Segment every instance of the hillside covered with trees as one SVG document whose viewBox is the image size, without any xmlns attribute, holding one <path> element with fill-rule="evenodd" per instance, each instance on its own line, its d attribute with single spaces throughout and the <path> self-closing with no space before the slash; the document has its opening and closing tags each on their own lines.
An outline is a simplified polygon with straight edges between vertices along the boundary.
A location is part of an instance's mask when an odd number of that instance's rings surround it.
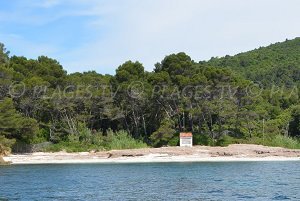
<svg viewBox="0 0 300 201">
<path fill-rule="evenodd" d="M 160 62 L 156 64 L 153 72 L 147 72 L 142 64 L 138 62 L 127 61 L 116 69 L 115 75 L 102 75 L 93 71 L 68 74 L 57 61 L 46 56 L 40 56 L 35 60 L 20 56 L 10 56 L 4 45 L 0 43 L 0 154 L 8 153 L 11 148 L 19 144 L 36 144 L 46 142 L 53 143 L 45 150 L 54 151 L 64 149 L 71 151 L 132 148 L 150 146 L 156 147 L 165 146 L 176 146 L 179 140 L 178 136 L 180 131 L 191 131 L 194 135 L 194 143 L 201 145 L 226 145 L 232 143 L 251 143 L 294 148 L 300 148 L 299 142 L 300 130 L 300 103 L 299 98 L 300 72 L 300 38 L 296 38 L 236 55 L 197 62 L 184 53 L 172 54 L 167 56 Z"/>
</svg>

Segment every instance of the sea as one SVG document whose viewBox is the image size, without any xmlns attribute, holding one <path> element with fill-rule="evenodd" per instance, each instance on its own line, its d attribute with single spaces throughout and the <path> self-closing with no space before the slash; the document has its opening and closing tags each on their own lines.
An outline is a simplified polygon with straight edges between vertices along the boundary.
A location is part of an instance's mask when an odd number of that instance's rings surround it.
<svg viewBox="0 0 300 201">
<path fill-rule="evenodd" d="M 218 200 L 223 201 L 254 200 L 258 201 L 275 200 L 300 200 L 300 161 L 290 161 L 288 162 L 211 162 L 189 163 L 145 163 L 123 164 L 70 164 L 36 165 L 20 165 L 0 166 L 0 201 L 13 200 L 56 200 L 60 201 L 65 200 L 81 200 L 85 201 L 96 200 L 143 200 L 141 201 L 164 200 L 172 201 L 181 200 L 188 200 L 211 201 Z"/>
</svg>

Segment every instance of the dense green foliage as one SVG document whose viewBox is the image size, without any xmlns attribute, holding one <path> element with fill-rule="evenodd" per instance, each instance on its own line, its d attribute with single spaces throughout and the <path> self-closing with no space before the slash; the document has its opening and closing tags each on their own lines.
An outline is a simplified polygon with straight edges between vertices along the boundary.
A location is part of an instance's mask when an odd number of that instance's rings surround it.
<svg viewBox="0 0 300 201">
<path fill-rule="evenodd" d="M 300 77 L 300 38 L 296 38 L 241 54 L 197 62 L 184 53 L 173 54 L 165 57 L 161 62 L 156 64 L 153 72 L 146 72 L 142 64 L 138 62 L 128 61 L 118 67 L 114 76 L 90 72 L 67 74 L 61 65 L 55 60 L 42 55 L 36 60 L 15 56 L 10 57 L 3 44 L 0 44 L 0 146 L 2 150 L 12 144 L 13 140 L 29 143 L 37 143 L 49 140 L 56 144 L 48 149 L 55 150 L 67 149 L 69 151 L 134 148 L 144 147 L 148 145 L 157 147 L 162 146 L 176 146 L 178 142 L 178 134 L 182 131 L 190 131 L 194 133 L 194 143 L 208 145 L 226 145 L 232 143 L 254 143 L 295 148 L 299 148 L 298 138 L 300 134 L 300 106 L 298 89 Z"/>
<path fill-rule="evenodd" d="M 119 149 L 145 148 L 148 145 L 139 140 L 137 140 L 129 136 L 127 132 L 122 130 L 120 131 L 114 132 L 111 130 L 107 130 L 107 135 L 103 135 L 101 132 L 97 133 L 92 133 L 90 130 L 86 129 L 79 135 L 69 135 L 69 139 L 66 141 L 62 141 L 47 147 L 45 151 L 55 152 L 64 150 L 68 152 L 74 152 L 93 151 L 97 151 Z"/>
<path fill-rule="evenodd" d="M 270 86 L 273 84 L 280 85 L 284 85 L 288 87 L 291 87 L 295 85 L 299 85 L 300 79 L 300 74 L 299 70 L 300 62 L 300 48 L 299 46 L 300 42 L 300 38 L 297 38 L 293 40 L 286 40 L 285 42 L 273 44 L 267 47 L 262 47 L 245 53 L 241 53 L 237 55 L 233 56 L 226 56 L 222 58 L 213 58 L 209 61 L 204 63 L 210 65 L 229 68 L 245 76 L 245 78 L 255 81 L 261 84 L 266 86 Z"/>
</svg>

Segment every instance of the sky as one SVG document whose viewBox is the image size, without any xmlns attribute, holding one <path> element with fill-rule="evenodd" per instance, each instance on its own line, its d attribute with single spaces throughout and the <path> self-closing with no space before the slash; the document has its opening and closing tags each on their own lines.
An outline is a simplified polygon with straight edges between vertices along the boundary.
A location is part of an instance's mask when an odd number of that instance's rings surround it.
<svg viewBox="0 0 300 201">
<path fill-rule="evenodd" d="M 0 42 L 4 43 L 12 55 L 22 56 L 35 59 L 42 54 L 58 60 L 69 73 L 93 70 L 103 74 L 114 74 L 117 67 L 128 60 L 141 62 L 149 72 L 153 69 L 155 63 L 159 62 L 166 56 L 173 53 L 184 52 L 191 56 L 194 61 L 206 60 L 218 56 L 232 55 L 253 49 L 300 36 L 300 0 L 253 0 L 249 1 L 233 0 L 0 0 Z"/>
</svg>

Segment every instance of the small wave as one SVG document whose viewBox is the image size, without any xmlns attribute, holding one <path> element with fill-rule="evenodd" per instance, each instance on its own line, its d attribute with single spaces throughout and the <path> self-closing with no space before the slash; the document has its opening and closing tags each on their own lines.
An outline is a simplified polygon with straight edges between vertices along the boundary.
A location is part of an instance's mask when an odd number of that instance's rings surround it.
<svg viewBox="0 0 300 201">
<path fill-rule="evenodd" d="M 279 196 L 275 196 L 272 200 L 290 200 L 290 198 L 284 195 L 277 195 Z"/>
</svg>

